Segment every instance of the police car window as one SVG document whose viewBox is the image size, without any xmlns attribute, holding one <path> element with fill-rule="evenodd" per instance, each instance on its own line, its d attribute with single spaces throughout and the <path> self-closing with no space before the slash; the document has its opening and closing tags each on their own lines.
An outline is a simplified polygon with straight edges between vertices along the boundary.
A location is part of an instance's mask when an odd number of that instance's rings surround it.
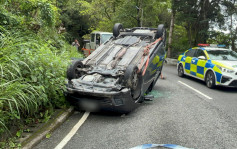
<svg viewBox="0 0 237 149">
<path fill-rule="evenodd" d="M 185 53 L 185 56 L 193 57 L 195 53 L 196 49 L 192 49 L 188 51 Z"/>
<path fill-rule="evenodd" d="M 204 51 L 200 49 L 199 48 L 196 52 L 195 57 L 203 56 L 206 57 Z"/>
<path fill-rule="evenodd" d="M 215 60 L 226 60 L 233 61 L 237 61 L 237 53 L 235 51 L 229 50 L 207 50 L 208 56 L 209 54 L 210 59 Z"/>
</svg>

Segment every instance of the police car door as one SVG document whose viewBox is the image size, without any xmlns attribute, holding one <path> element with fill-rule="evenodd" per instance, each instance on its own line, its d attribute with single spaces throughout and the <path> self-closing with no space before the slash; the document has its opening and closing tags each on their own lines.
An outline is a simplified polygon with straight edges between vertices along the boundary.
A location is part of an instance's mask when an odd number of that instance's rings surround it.
<svg viewBox="0 0 237 149">
<path fill-rule="evenodd" d="M 196 51 L 196 49 L 189 49 L 185 54 L 185 59 L 184 57 L 185 64 L 184 68 L 186 73 L 191 74 L 192 70 L 191 66 L 193 65 L 191 65 L 193 57 Z"/>
<path fill-rule="evenodd" d="M 193 58 L 192 57 L 191 68 L 191 74 L 199 78 L 204 79 L 204 71 L 205 65 L 207 61 L 206 56 L 203 50 L 201 49 L 196 49 L 196 51 Z"/>
</svg>

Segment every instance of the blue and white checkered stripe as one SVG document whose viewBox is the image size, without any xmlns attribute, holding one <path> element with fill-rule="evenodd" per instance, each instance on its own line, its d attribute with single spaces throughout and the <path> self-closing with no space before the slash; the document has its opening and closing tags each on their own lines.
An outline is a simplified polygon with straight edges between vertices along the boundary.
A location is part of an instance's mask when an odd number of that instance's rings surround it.
<svg viewBox="0 0 237 149">
<path fill-rule="evenodd" d="M 142 144 L 144 145 L 140 145 L 129 149 L 147 149 L 157 147 L 164 147 L 172 149 L 190 149 L 192 148 L 188 148 L 173 144 Z"/>
</svg>

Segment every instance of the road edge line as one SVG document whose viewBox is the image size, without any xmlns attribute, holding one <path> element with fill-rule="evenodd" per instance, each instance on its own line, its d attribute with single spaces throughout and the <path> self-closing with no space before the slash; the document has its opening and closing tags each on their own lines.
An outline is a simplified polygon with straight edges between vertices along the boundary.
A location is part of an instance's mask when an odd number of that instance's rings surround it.
<svg viewBox="0 0 237 149">
<path fill-rule="evenodd" d="M 181 81 L 177 81 L 180 83 L 189 88 L 203 96 L 210 100 L 214 99 L 212 98 L 207 95 L 192 87 Z"/>
<path fill-rule="evenodd" d="M 70 140 L 75 134 L 78 130 L 83 124 L 86 120 L 88 117 L 90 113 L 91 112 L 85 112 L 81 119 L 80 119 L 76 125 L 74 125 L 74 126 L 71 130 L 63 139 L 54 149 L 62 149 Z"/>
</svg>

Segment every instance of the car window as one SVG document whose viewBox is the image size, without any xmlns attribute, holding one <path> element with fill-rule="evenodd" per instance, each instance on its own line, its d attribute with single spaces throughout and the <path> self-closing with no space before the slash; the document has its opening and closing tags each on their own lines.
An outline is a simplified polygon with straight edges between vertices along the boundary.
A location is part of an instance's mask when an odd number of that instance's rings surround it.
<svg viewBox="0 0 237 149">
<path fill-rule="evenodd" d="M 195 57 L 203 56 L 206 57 L 206 56 L 203 50 L 199 49 L 197 49 L 195 55 Z"/>
<path fill-rule="evenodd" d="M 196 49 L 191 49 L 185 53 L 185 56 L 193 57 L 195 53 Z"/>
<path fill-rule="evenodd" d="M 158 51 L 158 55 L 160 56 L 165 55 L 165 49 L 163 45 L 162 48 L 161 47 Z"/>
<path fill-rule="evenodd" d="M 108 40 L 112 37 L 112 34 L 102 34 L 101 37 L 101 43 L 103 43 Z"/>
<path fill-rule="evenodd" d="M 100 34 L 96 34 L 96 40 L 100 40 Z"/>
<path fill-rule="evenodd" d="M 235 51 L 229 50 L 207 50 L 208 56 L 209 54 L 210 59 L 215 60 L 227 60 L 232 61 L 230 60 L 234 61 L 237 61 L 237 53 Z"/>
<path fill-rule="evenodd" d="M 100 44 L 100 34 L 96 34 L 96 44 Z"/>
<path fill-rule="evenodd" d="M 91 42 L 94 42 L 95 36 L 95 34 L 91 34 Z"/>
</svg>

